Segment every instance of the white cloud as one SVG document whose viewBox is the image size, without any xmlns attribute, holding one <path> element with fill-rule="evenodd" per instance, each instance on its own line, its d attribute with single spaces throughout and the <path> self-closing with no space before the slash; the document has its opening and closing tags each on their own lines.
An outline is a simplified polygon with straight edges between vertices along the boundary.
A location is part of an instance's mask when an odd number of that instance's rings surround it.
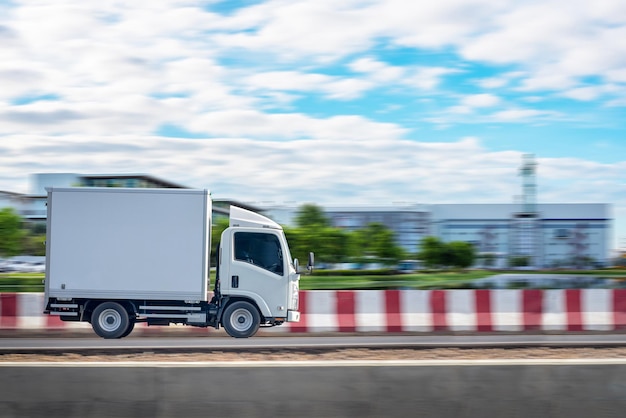
<svg viewBox="0 0 626 418">
<path fill-rule="evenodd" d="M 424 203 L 493 202 L 506 204 L 521 186 L 517 172 L 521 159 L 521 151 L 493 152 L 484 149 L 476 138 L 467 138 L 451 143 L 423 143 L 398 139 L 383 139 L 363 141 L 359 138 L 340 140 L 321 137 L 289 142 L 264 141 L 241 138 L 218 138 L 199 140 L 135 136 L 94 136 L 70 135 L 59 137 L 20 135 L 0 143 L 0 190 L 25 191 L 14 187 L 35 172 L 57 172 L 61 166 L 68 172 L 91 173 L 145 172 L 194 187 L 210 188 L 216 197 L 231 197 L 248 201 L 315 201 L 321 204 L 377 203 L 382 205 L 401 200 Z M 538 175 L 541 201 L 612 202 L 618 205 L 626 205 L 626 197 L 614 193 L 625 186 L 618 180 L 626 175 L 626 161 L 619 164 L 601 164 L 578 159 L 540 158 Z M 569 187 L 565 189 L 550 186 L 564 180 L 569 181 Z M 338 130 L 345 121 L 334 121 Z M 33 155 L 45 155 L 45 159 L 33 159 Z"/>
<path fill-rule="evenodd" d="M 209 136 L 217 136 L 259 138 L 278 140 L 311 138 L 330 139 L 339 141 L 346 140 L 368 141 L 387 140 L 393 140 L 401 137 L 406 131 L 402 128 L 393 124 L 372 122 L 360 116 L 336 116 L 324 119 L 310 117 L 303 114 L 288 113 L 280 114 L 269 114 L 253 110 L 230 110 L 207 113 L 193 118 L 185 124 L 191 131 L 205 133 Z"/>
<path fill-rule="evenodd" d="M 394 82 L 401 78 L 405 72 L 404 68 L 396 66 L 392 66 L 377 60 L 367 57 L 365 58 L 361 58 L 351 63 L 349 66 L 353 71 L 367 74 L 370 79 L 381 82 Z"/>
<path fill-rule="evenodd" d="M 447 108 L 437 116 L 430 119 L 430 122 L 441 125 L 450 125 L 461 121 L 467 123 L 490 123 L 494 122 L 503 123 L 532 123 L 543 122 L 547 120 L 559 120 L 564 117 L 556 112 L 524 108 L 519 108 L 503 106 L 502 99 L 496 95 L 485 93 L 468 95 L 459 97 L 458 104 Z M 504 110 L 500 110 L 494 111 L 494 107 L 500 108 L 504 107 Z"/>
<path fill-rule="evenodd" d="M 460 98 L 459 104 L 448 108 L 445 111 L 446 116 L 444 116 L 445 123 L 450 123 L 454 121 L 455 116 L 460 115 L 468 115 L 473 114 L 480 109 L 493 107 L 501 103 L 500 98 L 492 94 L 481 93 L 483 94 L 479 94 L 467 95 Z"/>
<path fill-rule="evenodd" d="M 229 109 L 254 110 L 255 106 L 267 105 L 267 97 L 277 97 L 281 107 L 296 98 L 298 93 L 316 92 L 331 100 L 352 100 L 381 85 L 404 85 L 423 91 L 433 91 L 441 86 L 444 77 L 463 70 L 453 66 L 392 66 L 377 59 L 367 50 L 384 38 L 392 45 L 426 48 L 449 48 L 475 60 L 519 65 L 525 72 L 513 71 L 479 81 L 485 88 L 505 87 L 525 73 L 520 87 L 526 91 L 559 90 L 562 96 L 582 100 L 600 97 L 591 86 L 581 85 L 576 78 L 582 75 L 595 75 L 620 82 L 626 58 L 621 34 L 626 24 L 619 13 L 624 10 L 619 2 L 576 2 L 575 13 L 557 13 L 564 5 L 556 0 L 541 3 L 444 1 L 426 5 L 411 5 L 396 1 L 376 2 L 292 1 L 276 0 L 244 8 L 229 16 L 220 16 L 194 6 L 194 2 L 174 2 L 86 5 L 82 2 L 19 5 L 0 22 L 7 45 L 0 50 L 0 75 L 7 81 L 0 92 L 0 102 L 35 93 L 56 93 L 66 103 L 58 111 L 66 114 L 87 108 L 113 115 L 130 104 L 141 104 L 137 96 L 148 96 L 155 91 L 188 93 L 188 100 L 151 102 L 126 121 L 133 132 L 142 124 L 150 132 L 165 117 L 181 120 L 186 112 L 196 113 L 189 118 L 201 118 L 206 110 Z M 258 55 L 296 63 L 296 69 L 263 71 L 258 68 L 228 68 L 218 60 L 227 52 L 230 57 Z M 363 77 L 332 76 L 314 71 L 325 60 L 352 57 L 356 52 L 365 55 L 348 61 L 348 66 Z M 606 99 L 613 105 L 621 103 L 622 92 Z M 61 131 L 71 123 L 66 122 L 59 125 Z"/>
<path fill-rule="evenodd" d="M 558 89 L 574 87 L 578 78 L 586 76 L 613 77 L 625 66 L 626 46 L 621 40 L 626 37 L 626 10 L 621 0 L 608 0 L 596 2 L 553 0 L 541 2 L 524 2 L 510 1 L 500 2 L 448 0 L 426 4 L 411 4 L 395 0 L 363 2 L 353 1 L 337 3 L 329 0 L 312 2 L 274 1 L 245 9 L 228 20 L 239 21 L 246 15 L 248 33 L 221 34 L 220 41 L 222 46 L 235 46 L 251 50 L 271 50 L 284 59 L 297 60 L 307 57 L 321 60 L 336 59 L 367 50 L 382 38 L 388 39 L 391 44 L 420 48 L 438 48 L 451 47 L 470 60 L 492 63 L 517 65 L 530 75 L 524 86 L 528 89 Z M 506 80 L 492 78 L 489 83 L 501 86 Z M 357 62 L 358 65 L 367 66 L 368 62 Z M 547 74 L 559 74 L 554 76 L 550 80 Z"/>
<path fill-rule="evenodd" d="M 479 86 L 485 89 L 492 89 L 504 87 L 508 85 L 509 81 L 507 78 L 503 77 L 490 77 L 492 78 L 488 78 L 480 80 L 477 83 Z"/>
<path fill-rule="evenodd" d="M 407 76 L 403 82 L 407 85 L 423 90 L 432 90 L 439 86 L 444 75 L 453 74 L 460 72 L 457 69 L 441 67 L 417 67 L 413 72 L 413 74 Z"/>
<path fill-rule="evenodd" d="M 521 153 L 486 151 L 475 138 L 436 143 L 420 125 L 412 133 L 389 115 L 411 108 L 414 114 L 402 115 L 416 124 L 428 120 L 446 126 L 460 120 L 475 126 L 480 122 L 531 123 L 565 119 L 558 110 L 526 108 L 510 100 L 513 93 L 526 92 L 546 104 L 542 91 L 581 101 L 605 100 L 608 106 L 626 106 L 626 57 L 626 3 L 620 0 L 575 1 L 551 0 L 536 2 L 469 0 L 443 0 L 435 2 L 336 0 L 272 0 L 243 8 L 226 16 L 205 11 L 202 3 L 189 0 L 122 2 L 14 2 L 0 13 L 0 189 L 19 191 L 30 173 L 52 171 L 85 172 L 146 172 L 188 185 L 214 189 L 217 195 L 249 200 L 312 200 L 331 203 L 413 201 L 424 202 L 507 202 L 520 181 L 515 172 Z M 612 202 L 623 208 L 624 163 L 605 165 L 579 160 L 572 162 L 545 161 L 546 187 L 553 186 L 547 200 L 589 199 Z M 361 103 L 350 102 L 384 87 L 404 94 L 375 104 L 388 111 L 380 122 L 359 115 Z M 207 137 L 193 140 L 155 137 L 153 133 L 166 123 Z M 315 95 L 332 103 L 312 116 L 295 106 L 304 95 Z M 484 67 L 494 70 L 454 91 L 447 80 Z M 391 64 L 382 58 L 395 48 L 406 49 L 409 64 Z M 13 105 L 18 98 L 48 94 L 59 99 Z M 557 187 L 561 174 L 571 180 L 568 188 Z M 416 134 L 426 143 L 408 140 Z"/>
<path fill-rule="evenodd" d="M 524 85 L 528 89 L 557 89 L 569 88 L 575 85 L 578 77 L 593 75 L 603 77 L 618 68 L 623 68 L 626 47 L 620 40 L 625 36 L 626 24 L 626 9 L 620 0 L 596 2 L 586 2 L 582 1 L 568 2 L 554 0 L 543 2 L 531 2 L 521 3 L 493 17 L 491 26 L 487 25 L 487 30 L 477 32 L 462 45 L 461 52 L 465 58 L 496 63 L 508 64 L 513 63 L 520 64 L 532 73 Z"/>
<path fill-rule="evenodd" d="M 466 114 L 471 114 L 473 111 L 472 107 L 463 105 L 456 105 L 458 106 L 453 106 L 447 109 L 448 113 L 461 115 Z"/>
<path fill-rule="evenodd" d="M 360 1 L 353 0 L 339 3 L 329 0 L 311 1 L 290 1 L 278 0 L 247 8 L 237 13 L 231 18 L 223 18 L 226 26 L 231 22 L 245 22 L 247 32 L 223 33 L 215 39 L 219 45 L 226 48 L 241 48 L 254 51 L 263 50 L 270 50 L 282 59 L 289 60 L 311 57 L 321 62 L 338 58 L 349 52 L 360 51 L 372 45 L 371 35 L 379 24 L 371 20 L 367 7 L 362 7 Z"/>
<path fill-rule="evenodd" d="M 597 87 L 579 87 L 564 92 L 561 94 L 565 97 L 583 101 L 588 101 L 597 99 L 602 93 L 602 89 Z"/>
<path fill-rule="evenodd" d="M 343 100 L 349 100 L 360 96 L 367 90 L 371 88 L 373 84 L 365 80 L 349 78 L 335 77 L 322 74 L 310 73 L 304 73 L 292 71 L 274 71 L 272 72 L 258 73 L 247 76 L 243 81 L 244 85 L 254 90 L 272 90 L 311 93 L 321 93 L 329 98 Z"/>
<path fill-rule="evenodd" d="M 504 122 L 511 122 L 534 121 L 539 120 L 545 118 L 553 118 L 556 116 L 553 112 L 549 112 L 533 109 L 527 109 L 515 108 L 496 112 L 492 115 L 493 119 L 497 121 Z"/>
<path fill-rule="evenodd" d="M 404 46 L 435 48 L 458 45 L 462 41 L 491 20 L 491 16 L 507 6 L 506 2 L 494 2 L 469 0 L 453 0 L 423 3 L 419 2 L 408 3 L 402 0 L 388 0 L 370 3 L 373 4 L 368 10 L 371 19 L 379 23 L 380 27 L 379 31 L 392 38 L 394 43 Z"/>
<path fill-rule="evenodd" d="M 500 102 L 500 98 L 492 94 L 475 94 L 473 95 L 469 95 L 463 98 L 461 102 L 466 106 L 475 108 L 490 107 L 498 105 Z"/>
<path fill-rule="evenodd" d="M 597 99 L 606 95 L 613 95 L 619 97 L 626 97 L 626 88 L 611 84 L 606 84 L 604 85 L 595 85 L 579 87 L 564 91 L 560 93 L 561 96 L 581 101 L 592 101 Z"/>
<path fill-rule="evenodd" d="M 610 100 L 605 104 L 609 107 L 626 107 L 626 97 L 620 97 L 622 98 L 611 100 Z"/>
<path fill-rule="evenodd" d="M 454 182 L 464 177 L 464 183 L 479 182 L 481 171 L 477 167 L 493 158 L 481 149 L 476 140 L 468 139 L 452 143 L 420 143 L 396 139 L 363 141 L 359 138 L 344 140 L 320 138 L 290 142 L 263 141 L 240 138 L 216 138 L 206 141 L 132 136 L 86 138 L 77 135 L 56 138 L 28 136 L 21 136 L 3 142 L 0 160 L 0 189 L 12 189 L 13 174 L 21 172 L 24 177 L 33 172 L 57 171 L 58 166 L 65 166 L 69 172 L 146 172 L 191 186 L 211 188 L 216 196 L 228 196 L 246 200 L 305 200 L 312 197 L 337 204 L 347 201 L 342 190 L 347 184 L 353 191 L 352 201 L 368 202 L 373 198 L 382 204 L 390 202 L 398 193 L 410 199 L 426 200 L 428 194 L 430 199 L 446 199 Z M 46 159 L 35 163 L 31 155 L 46 154 Z M 338 130 L 346 121 L 332 121 Z M 323 197 L 316 190 L 321 187 L 325 190 Z M 466 163 L 474 160 L 478 163 L 474 166 Z"/>
<path fill-rule="evenodd" d="M 522 79 L 518 90 L 523 91 L 554 91 L 573 89 L 577 84 L 576 80 L 569 74 L 558 70 L 559 69 L 553 67 L 552 69 L 534 73 L 523 80 Z"/>
</svg>

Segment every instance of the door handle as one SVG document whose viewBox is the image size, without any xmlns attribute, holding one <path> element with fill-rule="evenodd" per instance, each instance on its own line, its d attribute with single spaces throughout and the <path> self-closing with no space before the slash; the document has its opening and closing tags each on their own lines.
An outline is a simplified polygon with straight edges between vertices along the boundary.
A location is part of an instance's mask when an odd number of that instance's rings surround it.
<svg viewBox="0 0 626 418">
<path fill-rule="evenodd" d="M 231 287 L 234 288 L 238 288 L 239 284 L 239 276 L 235 275 L 236 276 L 232 276 L 231 281 Z"/>
</svg>

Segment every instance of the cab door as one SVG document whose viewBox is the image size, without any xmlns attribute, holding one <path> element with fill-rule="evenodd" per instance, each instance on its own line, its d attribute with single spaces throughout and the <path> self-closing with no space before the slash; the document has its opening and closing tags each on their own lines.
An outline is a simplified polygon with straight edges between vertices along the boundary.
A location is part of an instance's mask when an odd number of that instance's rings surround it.
<svg viewBox="0 0 626 418">
<path fill-rule="evenodd" d="M 254 300 L 264 316 L 269 317 L 286 317 L 288 306 L 288 281 L 289 267 L 288 252 L 284 250 L 285 243 L 279 231 L 272 230 L 260 231 L 256 229 L 238 228 L 231 231 L 228 269 L 223 268 L 220 272 L 222 295 L 239 296 L 246 297 Z"/>
</svg>

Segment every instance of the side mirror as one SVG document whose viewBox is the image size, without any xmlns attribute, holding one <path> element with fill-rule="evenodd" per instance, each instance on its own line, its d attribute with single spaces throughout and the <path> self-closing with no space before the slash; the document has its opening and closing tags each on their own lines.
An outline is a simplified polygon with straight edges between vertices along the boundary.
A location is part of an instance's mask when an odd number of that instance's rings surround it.
<svg viewBox="0 0 626 418">
<path fill-rule="evenodd" d="M 293 260 L 293 263 L 296 273 L 299 273 L 299 262 L 297 258 Z"/>
<path fill-rule="evenodd" d="M 309 274 L 311 274 L 313 273 L 314 265 L 314 254 L 313 252 L 309 252 L 308 263 L 307 268 L 309 272 Z"/>
</svg>

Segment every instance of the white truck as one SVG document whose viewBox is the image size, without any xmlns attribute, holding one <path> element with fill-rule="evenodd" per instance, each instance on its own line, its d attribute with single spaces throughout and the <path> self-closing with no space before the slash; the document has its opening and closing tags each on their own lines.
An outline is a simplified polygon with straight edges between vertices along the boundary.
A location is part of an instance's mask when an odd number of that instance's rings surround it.
<svg viewBox="0 0 626 418">
<path fill-rule="evenodd" d="M 214 289 L 209 288 L 212 205 L 210 193 L 206 190 L 184 189 L 78 188 L 48 188 L 45 295 L 46 305 L 44 313 L 59 316 L 62 321 L 88 321 L 97 335 L 104 338 L 121 338 L 127 336 L 139 321 L 152 325 L 169 325 L 173 323 L 202 327 L 224 328 L 229 335 L 240 338 L 252 337 L 261 326 L 274 326 L 289 322 L 298 322 L 300 315 L 298 308 L 299 280 L 298 261 L 292 259 L 282 226 L 263 216 L 235 206 L 230 207 L 229 227 L 222 233 L 217 255 Z M 309 270 L 313 267 L 313 253 L 309 257 Z"/>
</svg>

